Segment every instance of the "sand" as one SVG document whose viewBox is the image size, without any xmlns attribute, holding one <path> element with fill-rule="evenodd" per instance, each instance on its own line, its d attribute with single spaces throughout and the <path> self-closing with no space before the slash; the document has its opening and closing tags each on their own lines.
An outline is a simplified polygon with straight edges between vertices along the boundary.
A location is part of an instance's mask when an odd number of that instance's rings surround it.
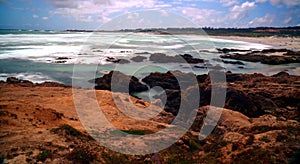
<svg viewBox="0 0 300 164">
<path fill-rule="evenodd" d="M 300 38 L 298 37 L 277 37 L 273 36 L 269 37 L 249 37 L 231 36 L 211 36 L 211 38 L 224 39 L 240 41 L 250 42 L 255 43 L 259 43 L 267 45 L 270 45 L 276 48 L 285 48 L 292 49 L 298 51 L 300 51 Z"/>
</svg>

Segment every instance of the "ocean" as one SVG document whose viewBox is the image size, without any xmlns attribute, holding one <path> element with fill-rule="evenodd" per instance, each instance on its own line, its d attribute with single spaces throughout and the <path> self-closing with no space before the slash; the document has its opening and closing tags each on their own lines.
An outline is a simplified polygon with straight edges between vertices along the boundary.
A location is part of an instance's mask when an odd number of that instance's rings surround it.
<svg viewBox="0 0 300 164">
<path fill-rule="evenodd" d="M 218 65 L 224 68 L 224 71 L 230 71 L 234 73 L 262 73 L 266 75 L 270 75 L 283 71 L 287 71 L 291 74 L 297 74 L 293 69 L 297 68 L 297 64 L 291 64 L 276 66 L 272 66 L 259 63 L 245 62 L 243 66 L 232 64 L 224 64 L 220 59 L 220 54 L 215 48 L 251 49 L 256 50 L 271 48 L 273 46 L 254 43 L 221 39 L 214 39 L 208 36 L 194 35 L 163 35 L 143 33 L 115 32 L 82 32 L 60 31 L 10 30 L 0 30 L 0 80 L 6 80 L 7 77 L 13 76 L 24 80 L 28 80 L 39 83 L 46 81 L 54 81 L 66 84 L 72 84 L 72 79 L 78 79 L 86 81 L 102 75 L 112 70 L 116 70 L 139 77 L 145 76 L 151 72 L 166 72 L 170 70 L 179 70 L 183 72 L 192 72 L 196 74 L 205 74 L 209 70 L 204 68 L 206 63 L 214 66 Z M 149 60 L 150 53 L 164 53 L 170 56 L 174 56 L 180 54 L 189 54 L 197 58 L 201 58 L 205 60 L 205 64 L 197 64 L 191 65 L 187 63 L 154 63 Z M 119 64 L 108 62 L 106 58 L 125 59 L 131 62 L 124 64 Z M 149 58 L 142 62 L 135 62 L 130 59 L 136 56 L 142 56 Z"/>
</svg>

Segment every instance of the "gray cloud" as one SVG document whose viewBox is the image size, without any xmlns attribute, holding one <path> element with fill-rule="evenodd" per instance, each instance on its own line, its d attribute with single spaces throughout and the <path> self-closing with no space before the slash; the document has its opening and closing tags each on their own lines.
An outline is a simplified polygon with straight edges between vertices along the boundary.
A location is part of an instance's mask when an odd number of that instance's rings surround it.
<svg viewBox="0 0 300 164">
<path fill-rule="evenodd" d="M 270 3 L 273 5 L 285 5 L 289 7 L 298 6 L 300 5 L 300 0 L 270 0 Z"/>
<path fill-rule="evenodd" d="M 78 1 L 74 0 L 47 0 L 48 3 L 55 7 L 60 8 L 77 8 L 78 6 Z"/>
</svg>

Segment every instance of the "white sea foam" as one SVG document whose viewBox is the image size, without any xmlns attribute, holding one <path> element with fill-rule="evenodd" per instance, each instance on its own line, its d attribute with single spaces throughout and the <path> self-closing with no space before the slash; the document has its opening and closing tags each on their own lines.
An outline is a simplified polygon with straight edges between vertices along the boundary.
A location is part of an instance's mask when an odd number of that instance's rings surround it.
<svg viewBox="0 0 300 164">
<path fill-rule="evenodd" d="M 39 72 L 33 73 L 23 72 L 25 73 L 0 73 L 0 80 L 5 81 L 9 77 L 15 77 L 21 80 L 28 80 L 35 83 L 41 83 L 47 81 L 56 81 L 47 76 Z"/>
<path fill-rule="evenodd" d="M 135 55 L 134 52 L 151 52 L 149 53 L 159 52 L 166 53 L 171 56 L 173 52 L 184 53 L 192 52 L 191 47 L 197 51 L 206 49 L 212 51 L 216 47 L 224 48 L 225 47 L 243 49 L 264 49 L 270 47 L 262 44 L 222 39 L 209 38 L 204 36 L 190 35 L 180 35 L 176 36 L 160 35 L 150 35 L 130 33 L 110 33 L 106 32 L 92 33 L 75 33 L 69 32 L 67 33 L 57 33 L 35 34 L 18 34 L 0 35 L 0 45 L 4 46 L 0 48 L 0 59 L 14 58 L 49 63 L 74 64 L 78 63 L 87 64 L 108 64 L 105 60 L 106 57 L 129 58 Z M 205 53 L 201 58 L 210 59 L 209 53 Z M 65 57 L 59 61 L 59 57 Z M 96 49 L 99 51 L 92 51 Z"/>
</svg>

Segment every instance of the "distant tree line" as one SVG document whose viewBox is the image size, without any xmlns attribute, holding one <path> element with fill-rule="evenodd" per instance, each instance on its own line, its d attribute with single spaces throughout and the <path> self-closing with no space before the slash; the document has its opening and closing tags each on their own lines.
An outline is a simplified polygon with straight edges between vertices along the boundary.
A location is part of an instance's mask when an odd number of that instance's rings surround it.
<svg viewBox="0 0 300 164">
<path fill-rule="evenodd" d="M 124 29 L 119 31 L 124 32 L 143 32 L 150 33 L 169 34 L 203 34 L 207 33 L 208 35 L 229 36 L 233 35 L 234 36 L 244 36 L 255 37 L 272 36 L 295 37 L 300 37 L 300 26 L 296 26 L 292 27 L 267 27 L 245 28 L 215 28 L 211 27 L 195 28 L 162 28 L 140 29 Z"/>
</svg>

